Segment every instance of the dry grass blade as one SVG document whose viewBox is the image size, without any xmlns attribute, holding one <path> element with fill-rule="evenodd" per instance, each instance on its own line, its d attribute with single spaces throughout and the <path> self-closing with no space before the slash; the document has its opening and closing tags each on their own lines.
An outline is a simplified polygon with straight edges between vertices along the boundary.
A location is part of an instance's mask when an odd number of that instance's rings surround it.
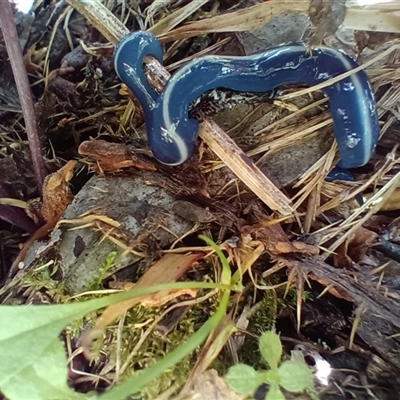
<svg viewBox="0 0 400 400">
<path fill-rule="evenodd" d="M 332 124 L 332 117 L 327 118 L 326 114 L 321 114 L 316 117 L 311 119 L 300 127 L 296 124 L 282 128 L 270 134 L 263 144 L 256 147 L 248 152 L 248 156 L 254 156 L 261 153 L 266 152 L 265 155 L 274 153 L 278 151 L 310 138 L 320 133 L 321 129 Z"/>
<path fill-rule="evenodd" d="M 159 35 L 163 33 L 168 32 L 195 12 L 206 3 L 209 1 L 207 0 L 199 0 L 197 1 L 191 2 L 185 6 L 179 8 L 174 12 L 170 14 L 151 27 L 149 30 L 151 32 L 155 35 Z"/>
<path fill-rule="evenodd" d="M 140 340 L 136 344 L 133 350 L 127 358 L 124 363 L 121 367 L 121 374 L 128 368 L 132 359 L 142 344 L 155 329 L 157 329 L 157 326 L 162 319 L 169 313 L 174 310 L 178 308 L 188 306 L 192 306 L 195 304 L 199 304 L 214 296 L 218 291 L 216 290 L 212 290 L 204 296 L 194 299 L 180 302 L 172 305 L 165 310 L 156 318 L 145 332 L 141 336 Z"/>
<path fill-rule="evenodd" d="M 91 226 L 93 223 L 99 221 L 109 225 L 113 227 L 119 227 L 120 223 L 104 215 L 96 215 L 92 214 L 94 215 L 87 215 L 83 216 L 80 218 L 73 219 L 59 220 L 56 226 L 57 227 L 58 227 L 63 224 L 79 224 L 78 228 L 82 228 L 83 224 Z"/>
<path fill-rule="evenodd" d="M 24 201 L 16 199 L 10 198 L 0 198 L 0 205 L 9 205 L 23 209 L 28 210 L 29 208 L 28 204 Z"/>
<path fill-rule="evenodd" d="M 211 45 L 204 49 L 192 55 L 185 58 L 179 60 L 167 66 L 167 70 L 170 71 L 177 69 L 183 65 L 196 58 L 202 56 L 209 54 L 213 54 L 217 52 L 221 47 L 225 45 L 231 41 L 231 38 L 228 37 L 218 41 L 213 45 Z"/>
<path fill-rule="evenodd" d="M 314 102 L 287 115 L 287 116 L 283 117 L 276 121 L 261 129 L 254 133 L 254 137 L 262 134 L 263 133 L 271 131 L 278 126 L 306 112 L 315 107 L 318 107 L 328 102 L 328 98 L 324 98 L 322 99 Z M 280 99 L 276 101 L 281 101 L 281 99 Z M 331 117 L 329 120 L 331 121 Z"/>
<path fill-rule="evenodd" d="M 235 324 L 230 315 L 226 315 L 221 321 L 217 327 L 208 338 L 205 344 L 197 358 L 196 363 L 191 372 L 183 391 L 189 390 L 197 376 L 204 373 L 210 366 L 217 356 L 219 355 L 223 348 L 227 343 L 229 339 L 237 330 Z"/>
<path fill-rule="evenodd" d="M 67 15 L 70 15 L 73 10 L 72 7 L 67 7 L 60 15 L 57 19 L 52 30 L 52 31 L 48 46 L 44 63 L 45 77 L 45 84 L 47 88 L 49 81 L 49 60 L 51 48 L 53 44 L 53 42 L 55 38 L 58 26 L 62 23 L 64 19 L 66 19 Z"/>
<path fill-rule="evenodd" d="M 370 217 L 378 212 L 384 203 L 392 194 L 400 184 L 400 171 L 386 184 L 369 199 L 355 212 L 338 226 L 347 231 L 329 247 L 329 251 L 324 254 L 326 258 L 343 243 L 367 221 Z M 366 214 L 358 220 L 356 220 L 364 211 L 368 210 Z"/>
<path fill-rule="evenodd" d="M 298 199 L 294 206 L 295 210 L 296 209 L 301 206 L 301 205 L 313 191 L 317 186 L 320 193 L 321 187 L 325 180 L 327 174 L 333 166 L 335 159 L 337 148 L 337 144 L 333 143 L 331 149 L 303 174 L 299 181 L 295 185 L 294 187 L 302 187 L 299 191 L 293 199 L 297 198 Z M 319 210 L 315 210 L 313 218 L 322 212 Z M 300 186 L 304 185 L 303 187 Z"/>
<path fill-rule="evenodd" d="M 268 132 L 268 136 L 263 138 L 263 142 L 252 149 L 246 152 L 247 157 L 252 157 L 264 153 L 261 158 L 257 160 L 256 165 L 262 165 L 263 160 L 269 155 L 296 144 L 307 140 L 320 133 L 320 130 L 332 124 L 332 119 L 329 113 L 323 113 L 311 118 L 299 127 L 297 123 L 276 129 L 276 127 L 292 119 L 313 108 L 321 105 L 327 103 L 328 99 L 323 99 L 312 103 L 305 107 L 297 110 L 259 130 L 253 133 L 254 136 L 258 136 L 264 133 Z M 225 167 L 224 163 L 216 161 L 211 165 L 203 168 L 203 172 L 213 171 Z"/>
<path fill-rule="evenodd" d="M 355 316 L 352 327 L 351 333 L 349 339 L 349 349 L 352 349 L 354 344 L 355 334 L 356 336 L 357 327 L 360 325 L 361 321 L 362 314 L 366 312 L 367 311 L 367 307 L 365 302 L 362 302 L 357 308 L 354 314 Z"/>
</svg>

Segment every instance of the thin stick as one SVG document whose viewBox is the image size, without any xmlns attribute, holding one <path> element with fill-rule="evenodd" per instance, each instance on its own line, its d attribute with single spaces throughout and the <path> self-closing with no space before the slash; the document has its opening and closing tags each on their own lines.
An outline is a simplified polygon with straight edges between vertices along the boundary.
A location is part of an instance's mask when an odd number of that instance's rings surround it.
<svg viewBox="0 0 400 400">
<path fill-rule="evenodd" d="M 0 25 L 2 29 L 3 36 L 10 61 L 20 100 L 28 140 L 38 189 L 42 194 L 42 186 L 46 173 L 43 159 L 43 155 L 37 127 L 37 120 L 32 97 L 30 85 L 24 64 L 22 52 L 14 20 L 14 14 L 10 2 L 7 0 L 2 3 L 0 11 Z"/>
<path fill-rule="evenodd" d="M 116 45 L 122 37 L 129 33 L 129 31 L 118 18 L 99 1 L 91 0 L 66 0 L 73 8 L 87 19 L 91 24 L 95 28 L 112 44 Z"/>
<path fill-rule="evenodd" d="M 293 210 L 287 197 L 272 183 L 240 148 L 236 144 L 215 122 L 208 120 L 204 120 L 200 125 L 199 135 L 202 139 L 213 151 L 231 170 L 240 180 L 244 183 L 269 207 L 281 215 L 285 216 L 293 213 Z"/>
</svg>

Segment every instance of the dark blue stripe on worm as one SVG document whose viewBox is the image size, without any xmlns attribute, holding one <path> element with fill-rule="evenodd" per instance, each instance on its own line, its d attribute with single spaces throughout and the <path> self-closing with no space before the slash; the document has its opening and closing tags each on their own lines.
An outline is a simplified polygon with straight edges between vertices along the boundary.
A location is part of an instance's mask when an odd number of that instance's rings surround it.
<svg viewBox="0 0 400 400">
<path fill-rule="evenodd" d="M 205 92 L 217 88 L 224 88 L 237 91 L 263 93 L 285 84 L 303 84 L 312 86 L 351 70 L 358 66 L 354 60 L 340 51 L 326 47 L 309 50 L 301 42 L 275 47 L 261 53 L 249 56 L 235 57 L 205 56 L 194 60 L 177 71 L 168 82 L 159 96 L 150 86 L 143 73 L 143 56 L 152 55 L 162 62 L 162 49 L 160 43 L 152 34 L 145 32 L 136 32 L 128 35 L 118 44 L 114 56 L 115 69 L 122 81 L 132 90 L 139 100 L 145 112 L 145 119 L 150 148 L 157 159 L 164 164 L 178 165 L 186 161 L 192 154 L 198 134 L 198 120 L 189 118 L 188 111 L 189 104 Z M 375 102 L 367 75 L 364 71 L 360 71 L 324 89 L 324 94 L 329 97 L 334 133 L 338 146 L 341 159 L 339 166 L 345 168 L 358 167 L 368 162 L 374 150 L 379 134 L 379 127 Z"/>
</svg>

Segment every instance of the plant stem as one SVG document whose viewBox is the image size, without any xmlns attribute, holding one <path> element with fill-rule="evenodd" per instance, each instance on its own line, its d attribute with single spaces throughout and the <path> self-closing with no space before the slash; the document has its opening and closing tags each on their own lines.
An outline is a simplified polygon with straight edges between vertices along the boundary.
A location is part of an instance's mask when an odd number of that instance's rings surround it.
<svg viewBox="0 0 400 400">
<path fill-rule="evenodd" d="M 11 65 L 20 100 L 23 115 L 25 122 L 25 126 L 30 149 L 33 167 L 39 192 L 42 193 L 42 186 L 46 173 L 43 159 L 43 155 L 39 137 L 37 121 L 30 85 L 24 64 L 22 51 L 19 40 L 14 20 L 14 14 L 10 2 L 7 0 L 1 2 L 0 15 L 0 24 Z"/>
</svg>

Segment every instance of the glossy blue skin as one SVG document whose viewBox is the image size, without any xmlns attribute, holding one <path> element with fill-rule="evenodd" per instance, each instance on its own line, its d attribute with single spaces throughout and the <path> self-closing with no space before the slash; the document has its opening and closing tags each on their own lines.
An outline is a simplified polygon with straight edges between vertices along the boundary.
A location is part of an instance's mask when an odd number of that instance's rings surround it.
<svg viewBox="0 0 400 400">
<path fill-rule="evenodd" d="M 179 165 L 188 159 L 192 154 L 198 134 L 198 120 L 189 118 L 188 111 L 189 104 L 207 91 L 216 88 L 224 88 L 237 91 L 265 93 L 285 84 L 303 84 L 311 86 L 322 82 L 357 67 L 356 62 L 340 51 L 325 47 L 309 50 L 301 42 L 276 47 L 259 54 L 241 57 L 230 57 L 208 56 L 196 59 L 183 67 L 173 75 L 159 96 L 149 85 L 143 73 L 142 63 L 144 55 L 152 55 L 162 62 L 162 49 L 160 43 L 152 34 L 145 32 L 135 32 L 128 35 L 118 44 L 114 56 L 115 69 L 121 79 L 136 95 L 143 107 L 149 143 L 154 155 L 160 162 L 170 165 Z M 341 158 L 339 166 L 345 168 L 358 167 L 367 163 L 373 152 L 379 136 L 379 126 L 374 99 L 368 78 L 363 70 L 321 90 L 329 97 L 335 135 Z"/>
<path fill-rule="evenodd" d="M 339 167 L 335 167 L 330 171 L 326 177 L 326 181 L 331 182 L 335 181 L 336 180 L 351 181 L 355 181 L 355 178 L 353 174 L 347 170 Z"/>
<path fill-rule="evenodd" d="M 355 181 L 355 176 L 349 171 L 345 169 L 338 167 L 334 167 L 328 174 L 325 179 L 326 181 L 331 182 L 339 180 L 344 181 L 351 181 L 349 182 Z M 363 205 L 364 203 L 363 194 L 359 194 L 355 196 L 355 200 L 357 201 L 359 205 Z"/>
</svg>

